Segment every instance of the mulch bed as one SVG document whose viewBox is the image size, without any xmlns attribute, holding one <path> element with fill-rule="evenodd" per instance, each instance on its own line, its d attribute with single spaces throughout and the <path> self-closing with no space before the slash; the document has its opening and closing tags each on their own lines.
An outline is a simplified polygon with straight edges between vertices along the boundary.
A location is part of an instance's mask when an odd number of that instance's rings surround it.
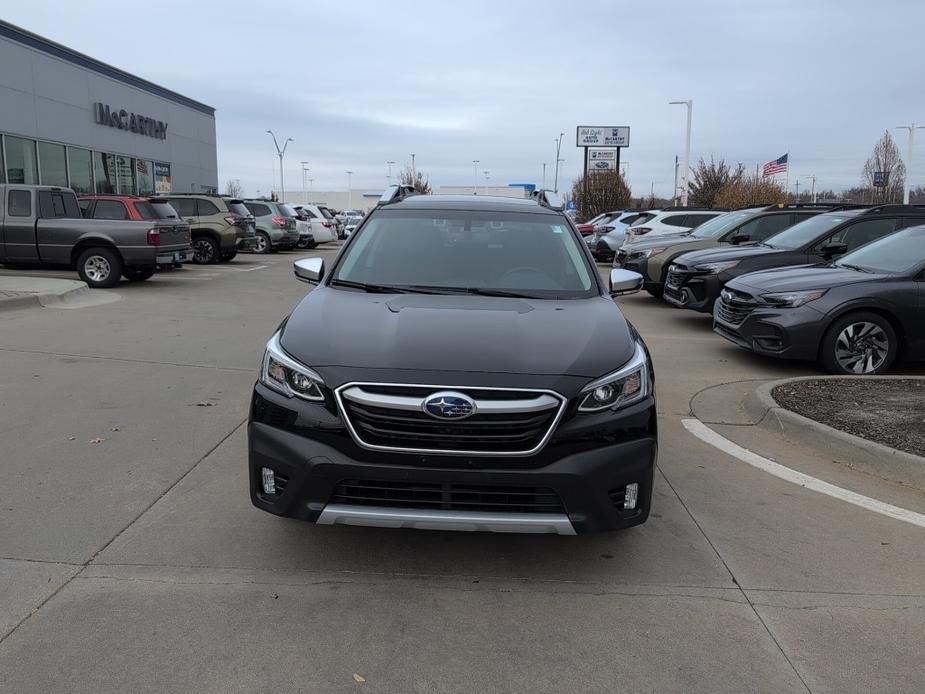
<svg viewBox="0 0 925 694">
<path fill-rule="evenodd" d="M 903 451 L 925 457 L 925 379 L 880 379 L 874 377 L 858 379 L 807 380 L 778 386 L 771 393 L 781 407 L 791 410 L 801 415 L 845 432 Z"/>
</svg>

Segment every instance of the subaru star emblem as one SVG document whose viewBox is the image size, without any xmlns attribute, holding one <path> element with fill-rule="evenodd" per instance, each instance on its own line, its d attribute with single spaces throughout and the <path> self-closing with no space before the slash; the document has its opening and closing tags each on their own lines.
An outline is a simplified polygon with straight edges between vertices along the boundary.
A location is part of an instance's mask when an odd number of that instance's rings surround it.
<svg viewBox="0 0 925 694">
<path fill-rule="evenodd" d="M 426 398 L 421 406 L 424 412 L 437 419 L 457 420 L 466 418 L 474 414 L 477 408 L 474 401 L 466 395 L 456 392 L 447 391 L 435 393 Z"/>
</svg>

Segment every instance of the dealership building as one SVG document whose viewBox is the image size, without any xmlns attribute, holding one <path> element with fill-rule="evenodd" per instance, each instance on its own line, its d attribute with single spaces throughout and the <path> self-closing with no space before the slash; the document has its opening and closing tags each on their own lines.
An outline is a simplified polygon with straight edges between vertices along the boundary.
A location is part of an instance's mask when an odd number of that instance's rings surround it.
<svg viewBox="0 0 925 694">
<path fill-rule="evenodd" d="M 80 194 L 107 193 L 148 195 L 164 192 L 215 192 L 218 187 L 214 108 L 152 83 L 0 20 L 0 137 L 0 183 L 40 184 L 72 187 Z"/>
</svg>

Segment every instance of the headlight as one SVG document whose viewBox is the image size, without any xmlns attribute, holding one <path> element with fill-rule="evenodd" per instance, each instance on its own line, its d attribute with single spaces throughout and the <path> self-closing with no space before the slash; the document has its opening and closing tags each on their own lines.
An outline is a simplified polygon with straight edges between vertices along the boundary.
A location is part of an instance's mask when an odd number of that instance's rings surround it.
<svg viewBox="0 0 925 694">
<path fill-rule="evenodd" d="M 710 263 L 699 265 L 695 265 L 694 269 L 701 272 L 706 272 L 712 274 L 716 274 L 728 269 L 730 269 L 738 265 L 740 261 L 727 261 L 725 262 Z"/>
<path fill-rule="evenodd" d="M 760 296 L 765 302 L 779 308 L 790 307 L 798 307 L 820 298 L 825 294 L 827 290 L 815 290 L 813 291 L 806 291 L 764 294 Z"/>
<path fill-rule="evenodd" d="M 587 385 L 582 391 L 582 397 L 579 407 L 579 412 L 595 412 L 610 408 L 616 409 L 625 407 L 642 399 L 648 394 L 650 377 L 645 349 L 638 341 L 634 354 L 630 361 L 618 370 Z"/>
<path fill-rule="evenodd" d="M 299 363 L 287 355 L 283 350 L 279 341 L 279 333 L 276 333 L 267 344 L 261 367 L 259 380 L 264 385 L 286 396 L 295 396 L 306 400 L 318 402 L 325 400 L 321 389 L 324 383 L 320 375 L 311 369 Z"/>
<path fill-rule="evenodd" d="M 633 259 L 642 259 L 649 258 L 655 255 L 657 255 L 665 251 L 667 249 L 663 247 L 659 248 L 654 248 L 631 252 L 628 258 Z"/>
</svg>

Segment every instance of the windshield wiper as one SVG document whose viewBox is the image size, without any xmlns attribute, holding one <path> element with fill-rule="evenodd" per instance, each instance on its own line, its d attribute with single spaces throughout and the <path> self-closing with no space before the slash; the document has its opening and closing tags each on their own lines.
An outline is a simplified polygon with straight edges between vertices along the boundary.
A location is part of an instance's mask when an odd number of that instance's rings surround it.
<svg viewBox="0 0 925 694">
<path fill-rule="evenodd" d="M 401 286 L 389 285 L 380 285 L 340 279 L 331 280 L 331 286 L 340 286 L 350 288 L 360 289 L 369 293 L 419 293 L 413 288 Z"/>
<path fill-rule="evenodd" d="M 772 245 L 765 242 L 759 242 L 758 245 L 761 246 L 774 249 L 776 247 Z"/>
<path fill-rule="evenodd" d="M 452 287 L 421 285 L 410 285 L 408 289 L 424 292 L 438 294 L 469 294 L 485 296 L 520 298 L 530 298 L 534 299 L 539 297 L 532 295 L 519 292 L 477 287 Z"/>
<path fill-rule="evenodd" d="M 844 263 L 836 263 L 837 267 L 842 267 L 870 274 L 872 272 L 865 268 L 858 266 L 850 264 Z"/>
</svg>

